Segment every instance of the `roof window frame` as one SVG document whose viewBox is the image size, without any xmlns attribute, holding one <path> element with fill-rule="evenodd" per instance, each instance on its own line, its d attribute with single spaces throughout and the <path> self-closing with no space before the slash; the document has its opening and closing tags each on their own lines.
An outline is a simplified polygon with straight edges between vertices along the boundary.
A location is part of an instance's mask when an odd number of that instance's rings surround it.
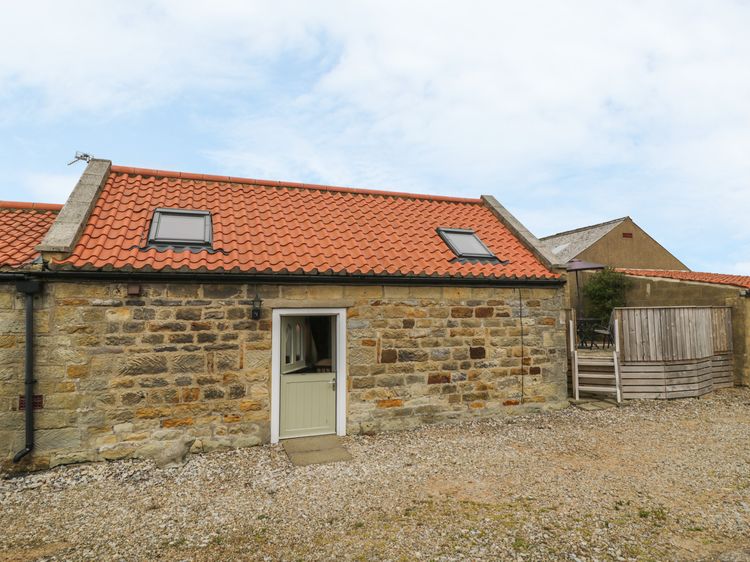
<svg viewBox="0 0 750 562">
<path fill-rule="evenodd" d="M 148 236 L 148 245 L 159 247 L 171 246 L 182 247 L 211 248 L 213 244 L 213 239 L 212 216 L 210 211 L 206 210 L 174 208 L 155 208 L 152 215 Z M 204 235 L 202 239 L 185 239 L 157 237 L 159 228 L 160 221 L 164 215 L 178 215 L 204 218 Z"/>
<path fill-rule="evenodd" d="M 473 229 L 439 227 L 436 230 L 438 234 L 453 253 L 460 258 L 468 258 L 494 260 L 498 259 L 496 255 L 490 250 Z M 452 243 L 449 234 L 471 234 L 479 244 L 485 249 L 487 253 L 467 253 L 459 251 L 457 247 Z"/>
</svg>

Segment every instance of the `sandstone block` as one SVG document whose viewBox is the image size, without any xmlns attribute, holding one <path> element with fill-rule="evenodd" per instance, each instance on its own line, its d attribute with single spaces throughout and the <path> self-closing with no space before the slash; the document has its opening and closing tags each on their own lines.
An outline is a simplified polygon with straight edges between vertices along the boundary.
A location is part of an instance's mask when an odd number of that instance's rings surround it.
<svg viewBox="0 0 750 562">
<path fill-rule="evenodd" d="M 76 283 L 54 283 L 52 291 L 56 298 L 106 298 L 108 295 L 109 285 L 95 284 L 75 282 Z"/>
<path fill-rule="evenodd" d="M 245 285 L 237 285 L 219 284 L 215 285 L 203 284 L 203 297 L 206 299 L 220 299 L 243 298 L 245 297 Z"/>
<path fill-rule="evenodd" d="M 125 360 L 124 364 L 120 367 L 119 374 L 125 375 L 161 374 L 167 371 L 167 358 L 162 355 L 129 355 Z"/>
<path fill-rule="evenodd" d="M 123 307 L 107 309 L 102 318 L 109 322 L 123 322 L 131 319 L 131 309 Z M 91 317 L 84 316 L 84 320 L 92 321 Z"/>
<path fill-rule="evenodd" d="M 95 453 L 91 450 L 82 450 L 78 451 L 74 451 L 57 453 L 52 453 L 50 456 L 49 468 L 53 468 L 61 465 L 76 464 L 86 462 L 91 462 L 95 460 Z"/>
<path fill-rule="evenodd" d="M 155 446 L 153 445 L 139 449 L 138 454 L 146 458 L 151 457 L 158 468 L 173 468 L 183 466 L 186 462 L 188 454 L 196 439 L 195 437 L 186 435 L 175 441 L 161 441 Z"/>
<path fill-rule="evenodd" d="M 152 332 L 178 332 L 187 330 L 187 325 L 183 322 L 157 321 L 148 321 L 148 330 Z M 142 331 L 143 327 L 138 325 L 133 331 Z M 124 331 L 130 331 L 125 329 L 125 325 L 134 323 L 124 323 L 123 328 Z"/>
<path fill-rule="evenodd" d="M 191 417 L 187 417 L 183 418 L 171 418 L 162 420 L 161 424 L 163 428 L 184 427 L 188 427 L 194 425 L 194 419 Z"/>
<path fill-rule="evenodd" d="M 380 353 L 380 363 L 395 363 L 398 356 L 398 352 L 394 349 L 383 349 Z"/>
<path fill-rule="evenodd" d="M 180 392 L 180 400 L 183 402 L 190 402 L 198 400 L 200 395 L 200 389 L 195 387 L 190 388 L 182 388 Z"/>
<path fill-rule="evenodd" d="M 206 387 L 203 392 L 203 398 L 208 400 L 224 398 L 225 394 L 224 390 L 216 387 Z"/>
<path fill-rule="evenodd" d="M 206 368 L 206 359 L 204 354 L 198 353 L 193 353 L 189 354 L 182 354 L 175 356 L 172 360 L 172 371 L 176 373 L 195 373 L 204 372 Z"/>
<path fill-rule="evenodd" d="M 450 313 L 451 317 L 456 318 L 469 318 L 473 316 L 474 310 L 470 307 L 466 307 L 460 306 L 462 307 L 452 307 Z"/>
<path fill-rule="evenodd" d="M 282 286 L 280 292 L 281 298 L 294 300 L 305 299 L 308 297 L 308 287 L 303 285 L 289 285 L 287 286 Z"/>
<path fill-rule="evenodd" d="M 78 450 L 82 447 L 83 443 L 81 432 L 79 429 L 70 427 L 52 429 L 37 429 L 35 432 L 35 450 L 39 452 L 46 451 L 55 451 Z"/>
<path fill-rule="evenodd" d="M 376 349 L 369 347 L 358 347 L 354 348 L 350 348 L 348 360 L 350 365 L 371 365 L 377 363 Z"/>
<path fill-rule="evenodd" d="M 308 289 L 308 298 L 324 300 L 329 299 L 338 299 L 343 297 L 344 289 L 342 286 L 330 285 L 311 285 Z"/>
<path fill-rule="evenodd" d="M 123 423 L 121 424 L 116 424 L 113 428 L 114 433 L 117 434 L 129 433 L 133 432 L 134 426 L 132 423 Z"/>
<path fill-rule="evenodd" d="M 242 411 L 260 411 L 263 407 L 261 403 L 257 401 L 251 400 L 247 400 L 239 403 L 239 409 Z"/>
<path fill-rule="evenodd" d="M 179 307 L 175 312 L 175 320 L 200 320 L 202 317 L 202 312 L 200 308 L 191 308 Z"/>
<path fill-rule="evenodd" d="M 232 437 L 232 443 L 234 447 L 242 448 L 247 447 L 255 446 L 259 445 L 262 441 L 260 436 L 254 435 L 240 435 Z"/>
<path fill-rule="evenodd" d="M 199 286 L 194 284 L 172 284 L 167 287 L 166 294 L 168 298 L 179 299 L 194 299 L 199 298 Z"/>
<path fill-rule="evenodd" d="M 486 351 L 484 347 L 470 347 L 469 354 L 470 358 L 475 359 L 480 359 L 485 358 L 486 355 Z"/>
<path fill-rule="evenodd" d="M 410 297 L 421 299 L 441 299 L 443 294 L 443 287 L 429 287 L 411 286 L 409 289 L 409 293 Z"/>
<path fill-rule="evenodd" d="M 194 334 L 188 333 L 173 333 L 168 335 L 167 341 L 171 344 L 189 344 L 193 343 L 195 338 Z M 163 341 L 163 335 L 162 338 Z"/>
<path fill-rule="evenodd" d="M 244 364 L 246 369 L 251 370 L 257 370 L 261 369 L 270 371 L 271 361 L 271 355 L 270 350 L 246 350 L 244 354 Z"/>
<path fill-rule="evenodd" d="M 118 444 L 104 446 L 99 449 L 99 457 L 105 460 L 120 460 L 131 456 L 135 453 L 137 446 L 132 443 L 122 443 Z"/>
<path fill-rule="evenodd" d="M 399 349 L 397 354 L 399 362 L 423 362 L 428 360 L 429 356 L 427 352 L 423 350 L 419 349 L 412 350 L 404 349 Z"/>
<path fill-rule="evenodd" d="M 375 285 L 371 286 L 365 285 L 347 285 L 343 287 L 343 296 L 346 297 L 358 299 L 371 299 L 382 298 L 384 290 L 382 286 Z M 389 288 L 396 288 L 394 287 L 386 287 L 386 291 Z"/>
<path fill-rule="evenodd" d="M 120 399 L 123 406 L 130 406 L 137 405 L 145 399 L 145 393 L 141 392 L 129 392 L 123 394 Z"/>
<path fill-rule="evenodd" d="M 14 304 L 14 294 L 11 292 L 2 291 L 4 292 L 0 292 L 0 309 L 12 309 Z"/>
<path fill-rule="evenodd" d="M 244 386 L 240 385 L 232 385 L 229 389 L 229 399 L 238 399 L 244 397 L 246 394 L 246 390 Z"/>
</svg>

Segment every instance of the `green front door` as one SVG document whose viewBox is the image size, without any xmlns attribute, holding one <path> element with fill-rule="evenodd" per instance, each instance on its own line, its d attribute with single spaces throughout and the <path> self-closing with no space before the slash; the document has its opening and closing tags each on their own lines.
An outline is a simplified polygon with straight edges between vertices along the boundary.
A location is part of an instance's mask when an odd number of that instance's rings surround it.
<svg viewBox="0 0 750 562">
<path fill-rule="evenodd" d="M 336 375 L 334 361 L 316 360 L 321 350 L 317 350 L 311 332 L 311 324 L 309 317 L 295 316 L 281 316 L 281 351 L 280 420 L 280 438 L 289 438 L 336 433 Z M 331 326 L 336 324 L 331 317 Z"/>
</svg>

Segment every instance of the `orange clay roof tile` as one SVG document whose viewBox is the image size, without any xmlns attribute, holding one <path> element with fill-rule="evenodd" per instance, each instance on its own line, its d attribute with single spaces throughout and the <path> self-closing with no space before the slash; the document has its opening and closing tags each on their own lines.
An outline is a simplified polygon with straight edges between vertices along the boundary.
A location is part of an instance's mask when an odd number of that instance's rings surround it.
<svg viewBox="0 0 750 562">
<path fill-rule="evenodd" d="M 279 274 L 312 274 L 471 277 L 489 279 L 554 279 L 560 276 L 549 271 L 493 214 L 479 199 L 457 198 L 217 176 L 148 170 L 113 166 L 82 235 L 71 255 L 55 265 L 59 268 L 214 271 Z M 156 249 L 148 246 L 148 229 L 155 208 L 207 209 L 212 214 L 213 250 Z M 437 227 L 472 228 L 504 264 L 482 262 L 460 263 L 435 231 Z"/>
<path fill-rule="evenodd" d="M 0 267 L 9 268 L 17 268 L 29 264 L 40 255 L 35 248 L 41 241 L 55 219 L 62 205 L 38 203 L 0 201 Z"/>
<path fill-rule="evenodd" d="M 666 278 L 678 280 L 737 286 L 737 287 L 750 288 L 750 276 L 698 272 L 674 270 L 654 270 L 632 269 L 621 268 L 617 271 L 631 275 L 649 277 Z"/>
</svg>

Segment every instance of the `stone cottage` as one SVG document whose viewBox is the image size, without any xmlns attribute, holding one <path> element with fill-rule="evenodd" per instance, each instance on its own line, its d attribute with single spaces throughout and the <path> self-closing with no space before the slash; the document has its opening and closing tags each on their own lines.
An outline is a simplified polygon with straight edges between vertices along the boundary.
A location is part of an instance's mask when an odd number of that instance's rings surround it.
<svg viewBox="0 0 750 562">
<path fill-rule="evenodd" d="M 3 234 L 3 244 L 15 261 L 6 260 L 0 278 L 0 454 L 4 468 L 39 468 L 74 462 L 148 456 L 187 434 L 195 438 L 194 452 L 246 446 L 306 435 L 364 433 L 413 427 L 424 424 L 566 405 L 564 283 L 536 239 L 491 196 L 468 199 L 127 168 L 92 159 L 63 209 L 43 211 L 54 219 L 42 240 L 7 243 L 21 232 Z"/>
</svg>

